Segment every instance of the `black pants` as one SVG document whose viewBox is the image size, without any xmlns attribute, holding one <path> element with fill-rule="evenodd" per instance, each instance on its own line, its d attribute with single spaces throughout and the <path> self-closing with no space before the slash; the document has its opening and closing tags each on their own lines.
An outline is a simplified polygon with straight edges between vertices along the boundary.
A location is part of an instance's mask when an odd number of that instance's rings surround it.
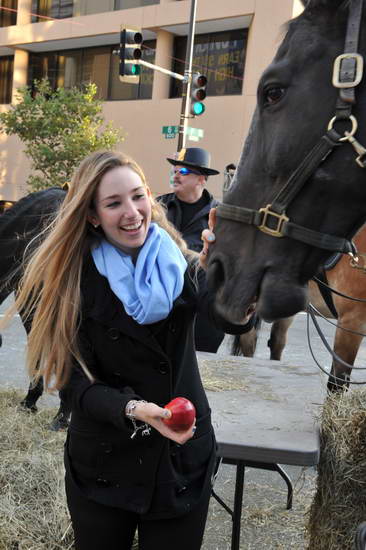
<svg viewBox="0 0 366 550">
<path fill-rule="evenodd" d="M 207 515 L 210 495 L 197 505 L 192 512 L 178 518 L 155 520 L 144 520 L 137 514 L 119 509 L 105 506 L 89 500 L 80 492 L 71 479 L 66 475 L 66 492 L 68 505 L 74 530 L 76 550 L 131 550 L 136 529 L 138 532 L 139 550 L 188 550 L 199 550 L 201 547 Z"/>
</svg>

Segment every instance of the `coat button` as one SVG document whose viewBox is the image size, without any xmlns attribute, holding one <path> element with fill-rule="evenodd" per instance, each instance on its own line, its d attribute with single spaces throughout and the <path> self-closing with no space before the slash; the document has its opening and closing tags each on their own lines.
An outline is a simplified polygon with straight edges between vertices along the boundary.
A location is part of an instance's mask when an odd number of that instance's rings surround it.
<svg viewBox="0 0 366 550">
<path fill-rule="evenodd" d="M 110 486 L 110 481 L 103 478 L 97 478 L 96 482 L 99 487 L 103 488 L 103 487 L 105 488 Z"/>
<path fill-rule="evenodd" d="M 169 330 L 174 334 L 176 331 L 176 325 L 172 320 L 169 325 Z"/>
<path fill-rule="evenodd" d="M 105 442 L 101 442 L 101 444 L 100 444 L 102 448 L 104 453 L 106 454 L 110 454 L 112 451 L 112 447 L 109 443 Z"/>
<path fill-rule="evenodd" d="M 114 328 L 109 328 L 107 331 L 107 333 L 108 337 L 112 340 L 118 340 L 120 336 L 120 333 L 118 329 Z"/>
<path fill-rule="evenodd" d="M 167 362 L 161 361 L 159 364 L 158 368 L 158 372 L 163 375 L 167 374 L 169 370 L 169 366 L 168 366 Z"/>
</svg>

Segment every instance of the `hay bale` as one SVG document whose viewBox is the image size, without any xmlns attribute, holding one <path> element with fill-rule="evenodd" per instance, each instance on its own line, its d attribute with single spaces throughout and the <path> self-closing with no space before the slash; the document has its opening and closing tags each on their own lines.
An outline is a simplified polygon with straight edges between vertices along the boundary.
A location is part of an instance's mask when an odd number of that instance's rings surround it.
<svg viewBox="0 0 366 550">
<path fill-rule="evenodd" d="M 366 519 L 366 390 L 354 390 L 343 394 L 329 396 L 324 404 L 321 415 L 321 451 L 316 492 L 309 514 L 308 530 L 309 538 L 309 550 L 354 550 L 354 538 L 357 525 Z"/>
<path fill-rule="evenodd" d="M 0 550 L 52 550 L 71 549 L 73 545 L 73 536 L 66 504 L 64 486 L 63 447 L 65 433 L 49 432 L 48 426 L 56 410 L 44 410 L 36 415 L 28 414 L 17 409 L 22 396 L 14 390 L 3 391 L 0 395 Z"/>
</svg>

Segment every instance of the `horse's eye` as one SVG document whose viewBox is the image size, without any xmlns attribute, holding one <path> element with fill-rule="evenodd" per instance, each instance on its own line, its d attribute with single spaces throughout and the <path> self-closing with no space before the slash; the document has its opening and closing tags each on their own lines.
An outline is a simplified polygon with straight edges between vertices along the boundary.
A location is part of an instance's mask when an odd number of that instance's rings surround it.
<svg viewBox="0 0 366 550">
<path fill-rule="evenodd" d="M 276 103 L 281 100 L 285 92 L 285 88 L 279 87 L 272 87 L 265 90 L 264 95 L 264 99 L 266 104 L 268 105 L 272 105 Z"/>
</svg>

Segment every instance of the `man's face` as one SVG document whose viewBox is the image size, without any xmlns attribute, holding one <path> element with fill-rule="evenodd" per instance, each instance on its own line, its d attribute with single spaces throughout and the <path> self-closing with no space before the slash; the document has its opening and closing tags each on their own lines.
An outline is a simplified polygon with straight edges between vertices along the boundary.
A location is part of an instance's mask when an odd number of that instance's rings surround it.
<svg viewBox="0 0 366 550">
<path fill-rule="evenodd" d="M 203 188 L 205 181 L 205 176 L 194 171 L 187 167 L 179 165 L 173 166 L 174 174 L 172 187 L 174 192 L 178 198 L 183 200 L 194 195 L 198 195 L 202 194 Z"/>
</svg>

